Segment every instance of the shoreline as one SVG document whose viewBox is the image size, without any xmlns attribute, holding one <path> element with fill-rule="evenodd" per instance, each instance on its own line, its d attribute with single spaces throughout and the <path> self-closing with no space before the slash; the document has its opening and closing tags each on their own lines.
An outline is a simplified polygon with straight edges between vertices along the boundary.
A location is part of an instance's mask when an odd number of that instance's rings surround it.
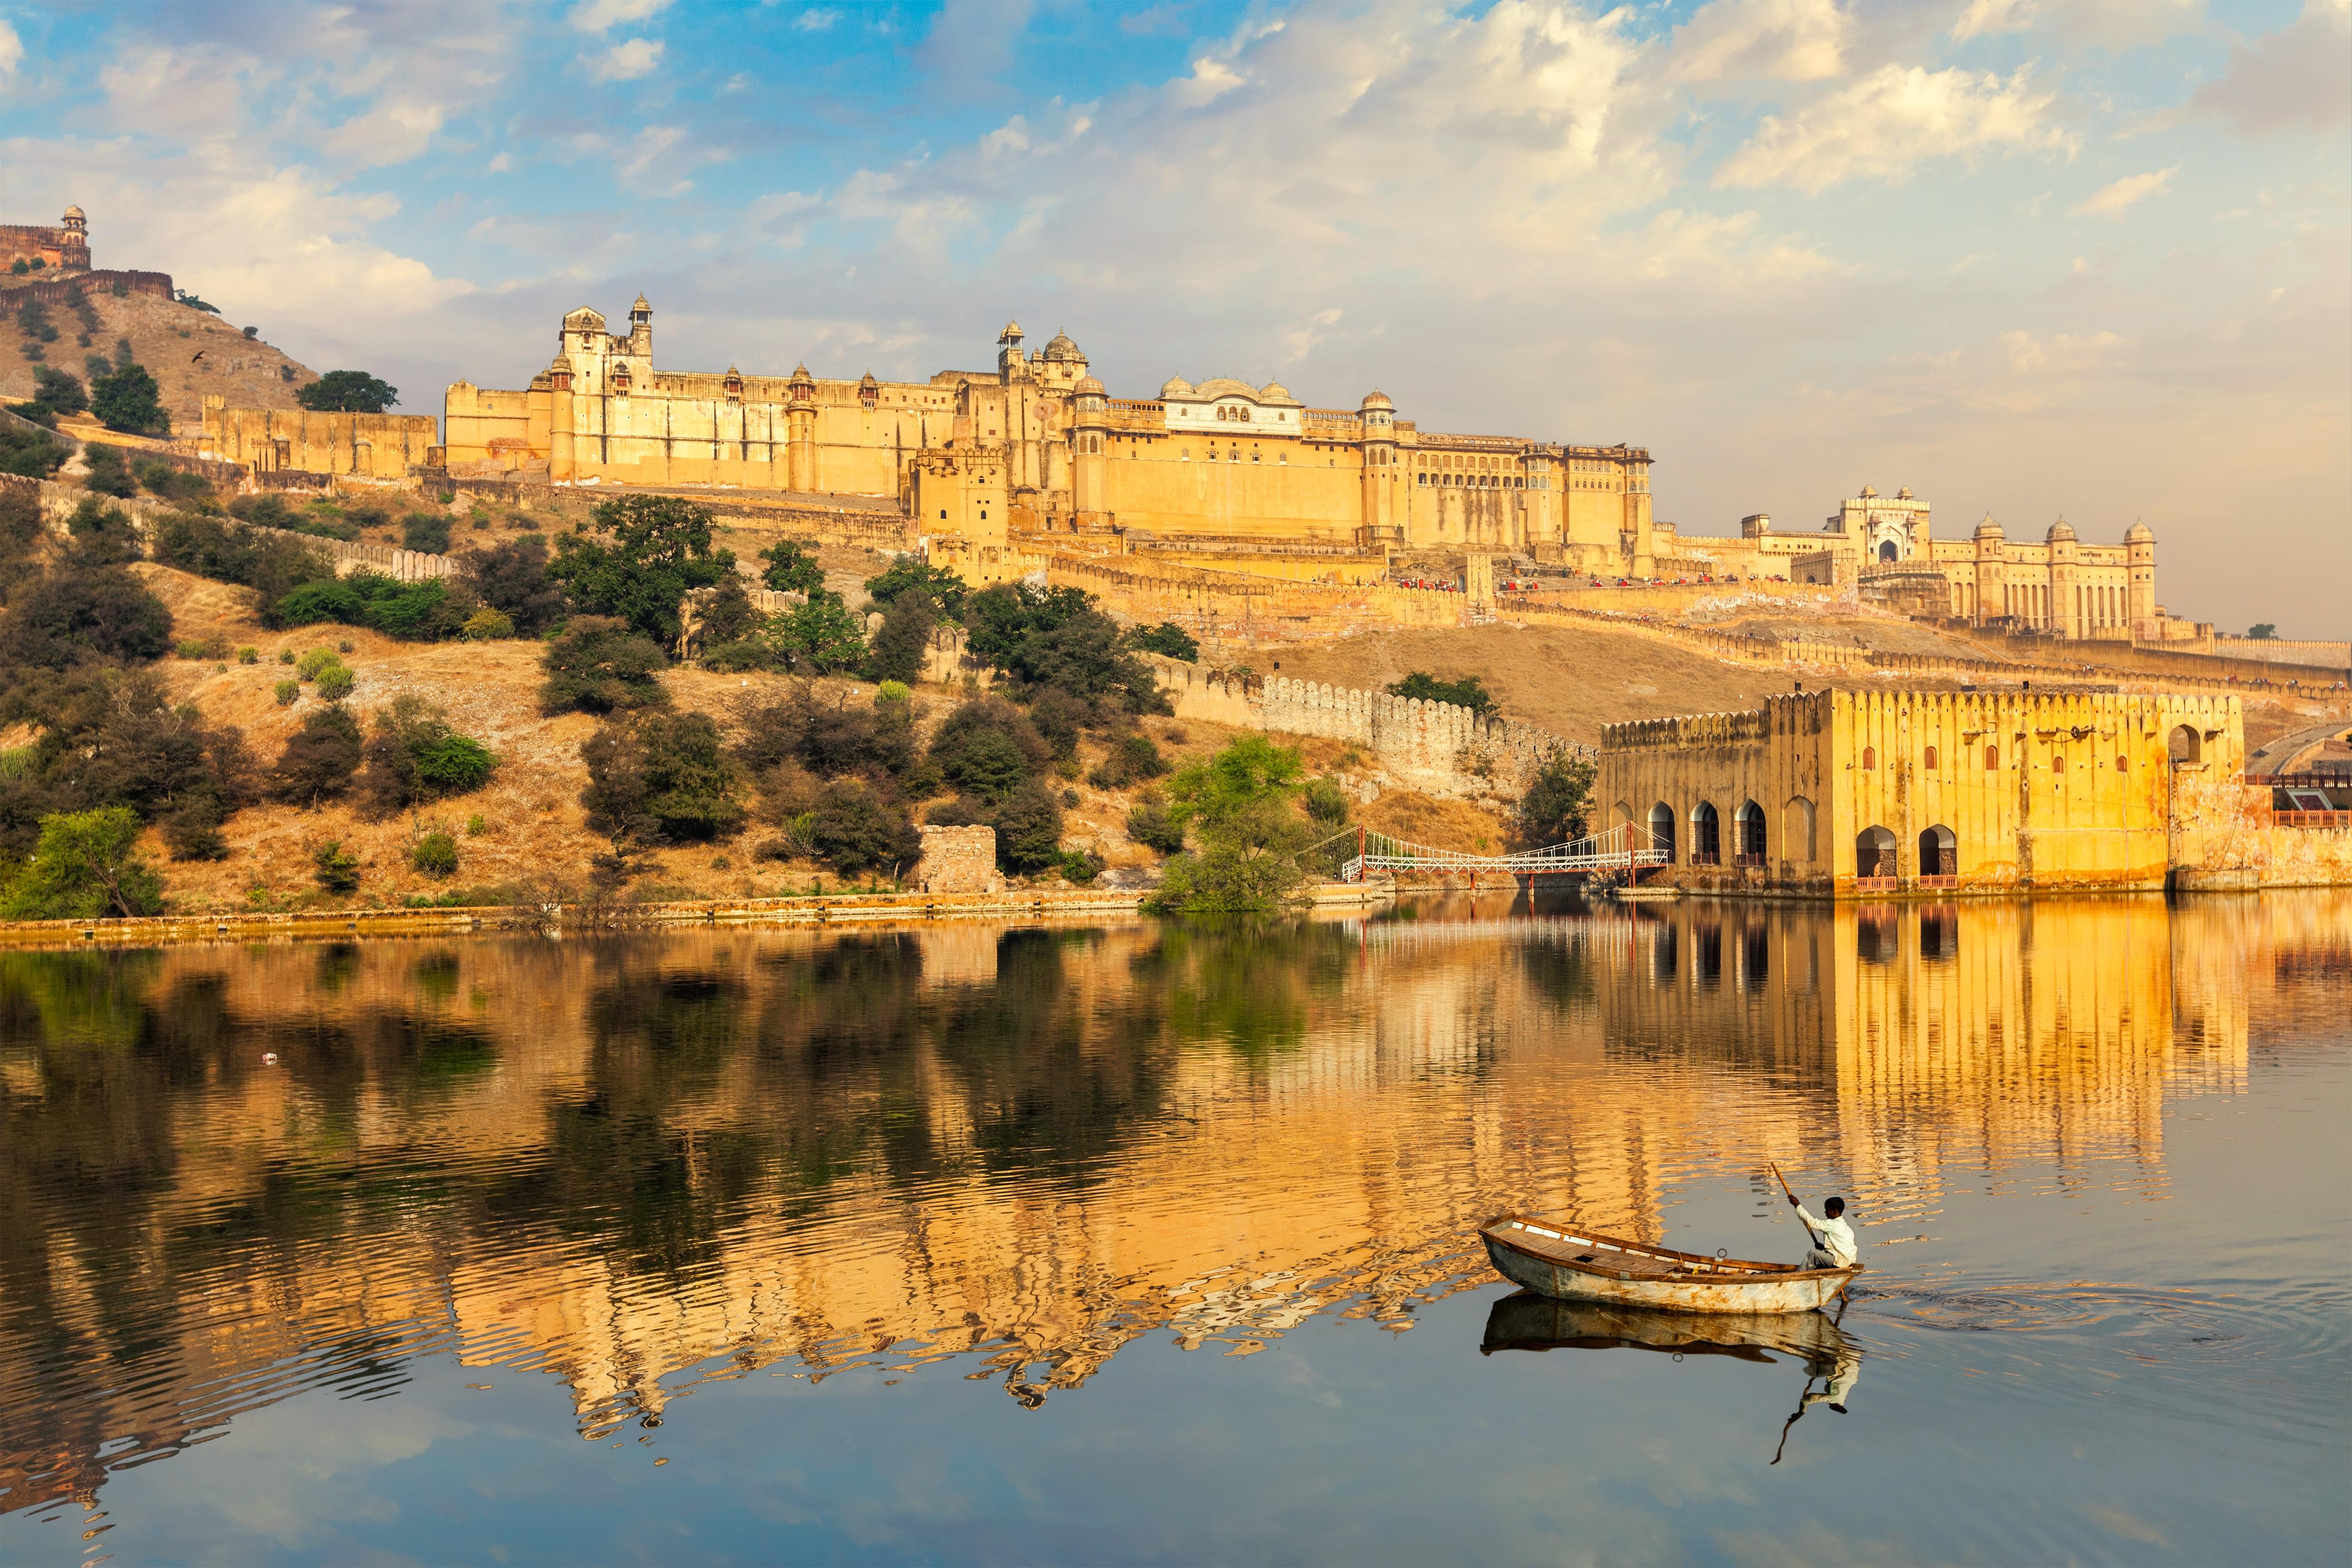
<svg viewBox="0 0 2352 1568">
<path fill-rule="evenodd" d="M 356 936 L 469 936 L 497 933 L 576 935 L 700 925 L 919 925 L 943 920 L 1074 919 L 1108 915 L 1139 916 L 1150 888 L 1096 891 L 1066 889 L 973 894 L 875 894 L 682 901 L 603 906 L 573 924 L 561 905 L 535 912 L 518 905 L 174 915 L 92 920 L 0 922 L 0 950 L 147 947 L 194 944 L 348 939 Z M 1309 891 L 1310 907 L 1366 907 L 1392 902 L 1396 890 L 1392 883 L 1318 884 Z"/>
</svg>

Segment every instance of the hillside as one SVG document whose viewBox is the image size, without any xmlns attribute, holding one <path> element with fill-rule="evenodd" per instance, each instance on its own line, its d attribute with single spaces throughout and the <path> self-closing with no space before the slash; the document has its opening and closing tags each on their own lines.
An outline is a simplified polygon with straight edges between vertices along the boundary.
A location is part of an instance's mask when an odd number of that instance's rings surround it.
<svg viewBox="0 0 2352 1568">
<path fill-rule="evenodd" d="M 187 911 L 268 908 L 316 894 L 311 852 L 332 838 L 362 859 L 362 904 L 384 904 L 464 889 L 499 901 L 550 876 L 578 887 L 604 841 L 587 831 L 579 797 L 587 777 L 579 750 L 598 722 L 579 713 L 544 718 L 537 708 L 541 645 L 534 642 L 416 644 L 341 625 L 273 633 L 250 617 L 244 591 L 147 562 L 132 568 L 173 612 L 174 636 L 257 648 L 261 662 L 167 659 L 162 667 L 175 700 L 195 702 L 209 722 L 240 727 L 257 760 L 273 761 L 318 698 L 279 708 L 271 689 L 287 673 L 277 653 L 345 643 L 359 683 L 349 703 L 362 717 L 407 691 L 445 706 L 454 725 L 495 750 L 502 763 L 487 788 L 411 816 L 371 822 L 352 803 L 299 810 L 272 804 L 245 810 L 226 826 L 230 858 L 215 863 L 170 862 L 160 831 L 150 831 L 142 846 L 163 872 L 172 906 Z M 772 831 L 755 825 L 733 841 L 659 850 L 634 893 L 679 897 L 780 896 L 843 883 L 815 862 L 757 862 L 751 850 Z M 1333 742 L 1304 742 L 1310 766 L 1350 779 L 1352 792 L 1380 796 L 1363 813 L 1371 826 L 1458 848 L 1501 836 L 1495 816 L 1461 802 L 1432 800 L 1408 790 L 1380 790 L 1376 769 Z M 1127 838 L 1126 822 L 1136 791 L 1097 789 L 1084 777 L 1103 757 L 1100 737 L 1082 741 L 1077 775 L 1054 781 L 1066 793 L 1066 847 L 1094 850 L 1128 879 L 1152 873 L 1160 856 Z M 793 683 L 775 674 L 725 675 L 681 666 L 661 677 L 677 709 L 709 713 L 731 727 L 739 703 L 773 699 Z M 1176 766 L 1221 747 L 1234 733 L 1219 726 L 1151 718 L 1140 726 Z M 415 835 L 436 826 L 457 832 L 463 860 L 456 878 L 439 883 L 409 868 L 405 852 Z M 963 696 L 961 689 L 925 685 L 915 695 L 919 727 L 928 733 Z M 871 701 L 873 686 L 846 679 L 816 683 L 856 702 Z M 478 815 L 482 832 L 464 831 Z"/>
<path fill-rule="evenodd" d="M 70 308 L 54 305 L 47 308 L 58 340 L 46 345 L 46 362 L 88 382 L 87 353 L 115 357 L 119 340 L 128 337 L 136 361 L 156 377 L 177 434 L 194 434 L 200 426 L 202 397 L 222 394 L 230 406 L 292 409 L 296 388 L 317 379 L 316 373 L 260 339 L 246 340 L 241 325 L 176 302 L 137 294 L 119 298 L 95 288 L 88 296 L 100 325 L 87 350 L 78 344 L 82 327 Z M 25 355 L 26 340 L 17 325 L 16 301 L 0 292 L 0 400 L 10 402 L 25 400 L 34 392 L 33 361 Z"/>
</svg>

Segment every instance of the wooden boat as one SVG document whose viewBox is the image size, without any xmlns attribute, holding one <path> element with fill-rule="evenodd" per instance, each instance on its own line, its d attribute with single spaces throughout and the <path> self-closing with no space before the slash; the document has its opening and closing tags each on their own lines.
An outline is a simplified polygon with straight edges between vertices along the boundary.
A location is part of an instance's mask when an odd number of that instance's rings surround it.
<svg viewBox="0 0 2352 1568">
<path fill-rule="evenodd" d="M 1545 1352 L 1556 1350 L 1634 1349 L 1677 1355 L 1717 1355 L 1771 1364 L 1778 1354 L 1798 1357 L 1817 1373 L 1856 1352 L 1828 1314 L 1821 1312 L 1757 1314 L 1694 1312 L 1559 1300 L 1524 1289 L 1493 1302 L 1481 1347 L 1483 1355 L 1504 1351 Z"/>
<path fill-rule="evenodd" d="M 1821 1309 L 1844 1291 L 1863 1266 L 1814 1270 L 1790 1265 L 1700 1256 L 1508 1215 L 1490 1222 L 1480 1233 L 1495 1268 L 1514 1282 L 1549 1297 L 1691 1312 L 1756 1314 L 1802 1312 Z"/>
</svg>

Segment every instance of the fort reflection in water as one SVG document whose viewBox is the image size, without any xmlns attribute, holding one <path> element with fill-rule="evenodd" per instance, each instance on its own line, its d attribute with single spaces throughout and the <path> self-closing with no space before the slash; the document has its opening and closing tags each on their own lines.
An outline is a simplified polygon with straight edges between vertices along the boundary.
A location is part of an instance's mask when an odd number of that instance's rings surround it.
<svg viewBox="0 0 2352 1568">
<path fill-rule="evenodd" d="M 1935 1210 L 1947 1184 L 2000 1174 L 2162 1190 L 2166 1095 L 2244 1087 L 2251 1015 L 2273 993 L 2352 975 L 2352 894 L 2322 893 L 2168 904 L 2158 896 L 1872 907 L 1696 903 L 1548 913 L 1456 899 L 1391 918 L 1213 933 L 1166 927 L 729 933 L 561 943 L 530 940 L 0 956 L 0 1509 L 99 1494 L 107 1472 L 219 1433 L 236 1413 L 321 1384 L 354 1395 L 394 1392 L 423 1352 L 561 1376 L 585 1437 L 652 1422 L 697 1383 L 762 1374 L 989 1376 L 1027 1406 L 1076 1386 L 1139 1334 L 1238 1356 L 1324 1310 L 1402 1333 L 1418 1302 L 1490 1279 L 1471 1232 L 1508 1207 L 1659 1237 L 1682 1181 L 1780 1164 L 1843 1185 L 1887 1242 Z"/>
</svg>

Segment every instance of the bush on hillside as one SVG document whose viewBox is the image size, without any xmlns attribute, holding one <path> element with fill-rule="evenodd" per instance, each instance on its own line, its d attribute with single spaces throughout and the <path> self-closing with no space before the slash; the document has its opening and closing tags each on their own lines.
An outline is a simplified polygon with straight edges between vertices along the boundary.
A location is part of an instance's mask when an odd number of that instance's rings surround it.
<svg viewBox="0 0 2352 1568">
<path fill-rule="evenodd" d="M 85 497 L 68 518 L 68 534 L 72 542 L 66 557 L 70 565 L 80 568 L 97 568 L 124 565 L 142 559 L 144 553 L 131 517 L 117 507 L 102 506 L 95 497 Z"/>
<path fill-rule="evenodd" d="M 1169 707 L 1148 667 L 1136 656 L 1117 623 L 1094 605 L 1091 596 L 1075 589 L 1042 589 L 1026 584 L 1000 584 L 971 595 L 964 603 L 964 619 L 971 632 L 971 652 L 1032 690 L 1054 689 L 1087 701 L 1108 700 L 1129 713 L 1167 712 Z"/>
<path fill-rule="evenodd" d="M 866 779 L 846 777 L 825 784 L 818 795 L 808 831 L 811 849 L 841 874 L 852 876 L 869 870 L 888 870 L 895 877 L 921 856 L 921 839 L 904 807 Z"/>
<path fill-rule="evenodd" d="M 457 580 L 463 591 L 487 607 L 507 616 L 518 634 L 533 637 L 562 620 L 570 607 L 563 591 L 549 573 L 550 558 L 544 540 L 535 535 L 527 535 L 486 547 L 475 547 L 457 555 Z"/>
<path fill-rule="evenodd" d="M 651 711 L 604 724 L 582 747 L 590 780 L 581 798 L 592 828 L 623 845 L 688 839 L 706 840 L 734 831 L 743 823 L 745 783 L 740 768 L 724 747 L 717 725 L 708 715 Z"/>
<path fill-rule="evenodd" d="M 578 615 L 570 622 L 563 633 L 549 643 L 541 663 L 546 677 L 541 691 L 541 711 L 550 715 L 571 711 L 608 714 L 667 703 L 667 695 L 656 676 L 669 663 L 660 647 L 616 618 Z"/>
<path fill-rule="evenodd" d="M 289 740 L 270 776 L 269 790 L 273 798 L 289 804 L 309 807 L 344 795 L 362 758 L 363 742 L 358 720 L 340 705 L 330 704 L 307 714 L 302 727 Z"/>
<path fill-rule="evenodd" d="M 163 656 L 173 647 L 171 613 L 160 600 L 121 567 L 59 570 L 18 591 L 0 622 L 0 663 L 61 670 L 90 659 L 118 664 L 150 661 Z"/>
<path fill-rule="evenodd" d="M 333 580 L 333 565 L 320 548 L 212 515 L 174 512 L 160 516 L 151 530 L 150 549 L 157 562 L 215 580 L 250 587 L 266 621 L 274 621 L 276 605 L 299 584 Z"/>
<path fill-rule="evenodd" d="M 403 520 L 403 548 L 411 551 L 432 554 L 444 554 L 449 549 L 452 519 L 446 515 L 411 511 Z"/>
<path fill-rule="evenodd" d="M 415 694 L 404 693 L 373 716 L 373 731 L 362 747 L 363 770 L 357 781 L 362 800 L 373 815 L 385 816 L 430 801 L 467 793 L 488 783 L 499 759 L 477 740 L 453 730 L 443 709 Z"/>
<path fill-rule="evenodd" d="M 0 423 L 0 472 L 27 478 L 44 479 L 52 477 L 69 457 L 69 449 L 63 442 L 42 432 L 10 423 Z"/>
<path fill-rule="evenodd" d="M 911 684 L 919 680 L 927 664 L 939 613 L 934 604 L 921 594 L 908 593 L 888 606 L 866 655 L 863 672 L 867 679 Z"/>
</svg>

